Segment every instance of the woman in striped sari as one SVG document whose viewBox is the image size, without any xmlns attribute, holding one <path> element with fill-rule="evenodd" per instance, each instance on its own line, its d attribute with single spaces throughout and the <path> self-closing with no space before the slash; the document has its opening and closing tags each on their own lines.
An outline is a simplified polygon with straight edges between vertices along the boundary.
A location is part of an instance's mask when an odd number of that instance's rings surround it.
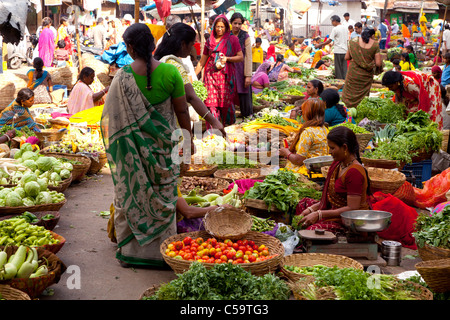
<svg viewBox="0 0 450 320">
<path fill-rule="evenodd" d="M 32 117 L 28 109 L 34 104 L 34 93 L 31 89 L 27 88 L 23 88 L 18 92 L 17 97 L 13 102 L 0 113 L 0 128 L 6 125 L 8 126 L 12 126 L 17 129 L 20 129 L 26 126 L 27 127 L 37 132 L 41 132 L 37 124 Z"/>
<path fill-rule="evenodd" d="M 348 71 L 347 74 L 343 91 L 342 101 L 344 102 L 347 108 L 357 107 L 363 98 L 370 94 L 370 90 L 373 80 L 374 71 L 375 67 L 381 67 L 382 63 L 380 52 L 379 44 L 372 38 L 375 31 L 372 29 L 366 29 L 362 32 L 361 37 L 356 37 L 349 41 L 348 50 L 346 54 L 346 59 L 350 61 L 349 73 Z"/>
<path fill-rule="evenodd" d="M 155 49 L 154 38 L 146 24 L 136 23 L 127 28 L 123 36 L 128 52 L 134 61 L 117 72 L 111 84 L 111 90 L 106 100 L 101 121 L 101 129 L 115 188 L 114 207 L 114 226 L 118 248 L 116 257 L 123 266 L 129 265 L 163 267 L 165 264 L 159 250 L 161 243 L 167 238 L 176 234 L 177 181 L 180 171 L 179 151 L 183 151 L 186 157 L 190 158 L 189 150 L 193 151 L 192 135 L 183 82 L 180 74 L 175 66 L 157 61 L 152 54 Z M 183 129 L 183 136 L 178 135 L 179 128 Z M 181 136 L 185 142 L 180 146 Z"/>
</svg>

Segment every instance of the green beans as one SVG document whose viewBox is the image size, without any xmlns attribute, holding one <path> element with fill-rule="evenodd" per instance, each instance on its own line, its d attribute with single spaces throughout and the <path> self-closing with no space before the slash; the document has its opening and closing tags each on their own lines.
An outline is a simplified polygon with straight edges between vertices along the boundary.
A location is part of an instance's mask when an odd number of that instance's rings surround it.
<svg viewBox="0 0 450 320">
<path fill-rule="evenodd" d="M 269 218 L 262 218 L 252 215 L 253 223 L 251 230 L 254 231 L 260 232 L 269 231 L 273 229 L 275 227 L 276 223 L 275 221 Z"/>
</svg>

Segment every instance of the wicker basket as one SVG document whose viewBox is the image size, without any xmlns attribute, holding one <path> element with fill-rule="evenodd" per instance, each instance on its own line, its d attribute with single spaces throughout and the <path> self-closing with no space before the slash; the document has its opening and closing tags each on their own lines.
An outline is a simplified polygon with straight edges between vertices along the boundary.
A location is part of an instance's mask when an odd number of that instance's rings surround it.
<svg viewBox="0 0 450 320">
<path fill-rule="evenodd" d="M 162 286 L 160 285 L 154 285 L 144 291 L 140 296 L 139 299 L 140 300 L 144 299 L 146 297 L 150 297 L 154 295 L 159 289 Z"/>
<path fill-rule="evenodd" d="M 448 153 L 450 150 L 448 150 L 448 146 L 449 140 L 450 130 L 444 130 L 442 131 L 443 135 L 442 146 L 441 148 L 443 151 Z"/>
<path fill-rule="evenodd" d="M 96 174 L 100 172 L 107 162 L 107 157 L 105 152 L 98 155 L 99 162 L 93 159 L 91 159 L 91 165 L 87 172 L 88 175 L 91 175 Z"/>
<path fill-rule="evenodd" d="M 6 300 L 31 300 L 31 299 L 28 294 L 20 290 L 14 288 L 8 285 L 0 284 L 0 297 Z"/>
<path fill-rule="evenodd" d="M 300 267 L 306 267 L 318 265 L 322 265 L 328 267 L 348 268 L 352 268 L 360 270 L 364 270 L 363 265 L 357 261 L 348 257 L 342 255 L 338 255 L 318 253 L 302 253 L 298 254 L 292 254 L 287 256 L 283 258 L 282 263 L 281 270 L 286 277 L 290 280 L 294 282 L 304 277 L 305 275 L 298 273 L 290 271 L 284 268 L 285 265 Z"/>
<path fill-rule="evenodd" d="M 39 140 L 44 143 L 47 142 L 51 142 L 60 141 L 67 132 L 68 131 L 64 131 L 60 132 L 59 129 L 44 129 L 40 131 L 42 132 L 35 132 L 36 135 Z"/>
<path fill-rule="evenodd" d="M 283 98 L 279 99 L 289 104 L 293 104 L 298 101 L 303 101 L 305 100 L 305 96 L 293 95 L 284 95 Z"/>
<path fill-rule="evenodd" d="M 189 170 L 183 171 L 183 176 L 190 176 L 205 177 L 209 177 L 211 176 L 217 171 L 218 165 L 207 165 L 207 169 L 199 170 Z"/>
<path fill-rule="evenodd" d="M 56 191 L 61 193 L 65 191 L 70 185 L 71 184 L 73 179 L 71 174 L 69 178 L 66 179 L 61 181 L 58 185 L 59 186 L 54 186 L 48 185 L 48 189 L 52 191 Z"/>
<path fill-rule="evenodd" d="M 360 153 L 363 153 L 370 141 L 374 136 L 374 133 L 366 133 L 368 134 L 357 133 L 356 135 L 358 143 L 359 143 L 359 149 Z"/>
<path fill-rule="evenodd" d="M 27 279 L 23 278 L 16 278 L 9 280 L 4 280 L 0 281 L 1 284 L 8 285 L 25 293 L 32 299 L 38 298 L 46 288 L 59 281 L 62 274 L 66 270 L 66 266 L 64 264 L 55 254 L 41 247 L 37 247 L 38 259 L 41 260 L 40 265 L 48 263 L 48 267 L 49 271 L 47 275 L 35 278 L 31 278 Z M 17 251 L 18 247 L 16 246 L 1 247 L 6 252 L 9 257 Z"/>
<path fill-rule="evenodd" d="M 59 240 L 59 243 L 53 244 L 48 244 L 40 246 L 40 248 L 42 248 L 51 252 L 55 254 L 60 251 L 60 250 L 64 245 L 66 241 L 66 239 L 62 236 L 57 234 L 52 231 L 50 231 L 50 232 L 55 239 Z"/>
<path fill-rule="evenodd" d="M 446 259 L 450 258 L 450 249 L 441 248 L 432 246 L 426 244 L 422 247 L 421 247 L 417 244 L 418 251 L 420 258 L 424 261 Z"/>
<path fill-rule="evenodd" d="M 220 208 L 208 211 L 203 219 L 205 230 L 214 237 L 221 240 L 228 239 L 235 241 L 244 238 L 247 233 L 251 230 L 253 223 L 252 217 L 247 213 L 236 208 L 226 208 L 220 207 Z"/>
<path fill-rule="evenodd" d="M 182 180 L 181 185 L 179 185 L 180 192 L 183 194 L 188 194 L 191 190 L 196 189 L 196 193 L 203 196 L 210 193 L 223 194 L 223 190 L 227 188 L 231 183 L 227 180 L 219 178 L 201 177 L 183 177 Z M 213 183 L 215 188 L 211 189 L 205 187 Z M 191 181 L 196 183 L 195 186 L 197 187 L 192 187 L 190 183 Z M 195 181 L 191 180 L 195 179 Z"/>
<path fill-rule="evenodd" d="M 91 159 L 87 157 L 81 155 L 66 153 L 46 152 L 44 149 L 41 153 L 41 154 L 45 154 L 47 156 L 52 156 L 58 158 L 64 158 L 75 161 L 81 162 L 81 164 L 75 164 L 73 165 L 72 176 L 72 182 L 76 182 L 81 181 L 88 171 L 91 165 Z"/>
<path fill-rule="evenodd" d="M 59 203 L 46 204 L 40 205 L 31 206 L 13 207 L 0 207 L 0 216 L 10 215 L 15 214 L 20 214 L 26 211 L 32 212 L 47 211 L 58 211 L 64 206 L 67 201 L 66 198 L 65 200 Z"/>
<path fill-rule="evenodd" d="M 385 193 L 392 194 L 396 191 L 404 184 L 406 180 L 406 176 L 402 173 L 398 171 L 394 170 L 379 168 L 368 167 L 367 169 L 369 176 L 371 187 L 371 189 Z M 329 167 L 321 167 L 321 172 L 326 179 L 328 173 Z"/>
<path fill-rule="evenodd" d="M 56 129 L 58 130 L 63 128 L 67 128 L 69 126 L 70 122 L 66 122 L 61 120 L 53 119 L 49 119 L 47 120 L 51 125 L 51 129 Z"/>
<path fill-rule="evenodd" d="M 245 270 L 250 272 L 254 275 L 262 275 L 274 272 L 277 270 L 284 255 L 284 248 L 280 240 L 274 237 L 258 232 L 250 231 L 245 236 L 245 240 L 253 240 L 258 245 L 264 244 L 268 247 L 270 255 L 276 255 L 275 257 L 259 262 L 246 263 L 238 264 Z M 176 241 L 180 241 L 188 236 L 194 239 L 200 237 L 206 239 L 212 237 L 206 230 L 186 233 L 178 234 L 168 238 L 160 245 L 160 252 L 167 264 L 173 269 L 175 273 L 180 274 L 188 270 L 192 261 L 188 261 L 169 257 L 165 252 L 169 243 Z M 206 269 L 210 269 L 216 264 L 210 263 L 203 263 Z"/>
<path fill-rule="evenodd" d="M 415 267 L 429 287 L 435 292 L 439 293 L 450 292 L 450 258 L 445 259 L 424 261 L 417 263 Z"/>
<path fill-rule="evenodd" d="M 214 173 L 214 177 L 224 179 L 230 182 L 233 182 L 234 180 L 247 179 L 253 179 L 262 180 L 266 177 L 261 173 L 261 169 L 255 168 L 240 168 L 236 169 L 228 169 L 218 170 Z M 236 174 L 236 178 L 232 178 L 229 174 Z M 239 174 L 242 173 L 242 175 Z"/>
<path fill-rule="evenodd" d="M 434 152 L 433 151 L 417 150 L 417 155 L 413 157 L 412 158 L 412 162 L 415 163 L 420 162 L 424 160 L 430 160 Z M 411 151 L 410 153 L 414 152 L 415 151 Z"/>
<path fill-rule="evenodd" d="M 44 211 L 42 212 L 35 212 L 34 214 L 39 220 L 36 224 L 40 226 L 42 226 L 46 229 L 51 231 L 55 228 L 60 219 L 60 213 L 57 211 Z M 55 218 L 47 220 L 42 220 L 42 216 L 43 217 L 48 214 L 52 214 Z"/>
<path fill-rule="evenodd" d="M 383 168 L 386 169 L 393 169 L 397 168 L 400 172 L 404 167 L 405 163 L 397 161 L 398 160 L 378 159 L 371 159 L 369 158 L 361 157 L 361 159 L 365 167 Z"/>
</svg>

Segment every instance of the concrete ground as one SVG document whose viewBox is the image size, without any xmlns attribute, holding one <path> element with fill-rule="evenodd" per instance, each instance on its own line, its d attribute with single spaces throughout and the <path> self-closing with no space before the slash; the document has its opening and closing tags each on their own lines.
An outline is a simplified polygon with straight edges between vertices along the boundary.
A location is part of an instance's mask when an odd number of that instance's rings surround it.
<svg viewBox="0 0 450 320">
<path fill-rule="evenodd" d="M 173 271 L 169 270 L 122 268 L 115 258 L 116 245 L 110 241 L 107 235 L 107 226 L 108 218 L 100 215 L 100 211 L 109 211 L 113 196 L 113 185 L 109 168 L 104 168 L 98 176 L 91 176 L 79 183 L 71 186 L 66 191 L 67 204 L 60 210 L 61 218 L 54 232 L 63 236 L 67 241 L 57 255 L 64 263 L 68 269 L 62 276 L 59 283 L 50 286 L 48 291 L 49 295 L 41 295 L 40 300 L 137 300 L 144 291 L 153 285 L 171 281 L 176 277 Z M 381 267 L 383 273 L 398 274 L 405 271 L 415 270 L 414 265 L 421 260 L 416 257 L 418 252 L 402 248 L 402 255 L 406 257 L 398 267 Z"/>
</svg>

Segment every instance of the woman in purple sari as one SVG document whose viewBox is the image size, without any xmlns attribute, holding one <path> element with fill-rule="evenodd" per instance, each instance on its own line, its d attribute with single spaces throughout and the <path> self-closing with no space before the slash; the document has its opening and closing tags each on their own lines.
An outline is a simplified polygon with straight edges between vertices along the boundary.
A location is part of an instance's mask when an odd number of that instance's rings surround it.
<svg viewBox="0 0 450 320">
<path fill-rule="evenodd" d="M 38 46 L 39 56 L 44 62 L 44 67 L 51 67 L 53 63 L 54 58 L 55 46 L 55 37 L 53 33 L 50 28 L 51 24 L 48 20 L 44 19 L 43 22 L 42 31 L 39 37 L 39 41 Z"/>
</svg>

